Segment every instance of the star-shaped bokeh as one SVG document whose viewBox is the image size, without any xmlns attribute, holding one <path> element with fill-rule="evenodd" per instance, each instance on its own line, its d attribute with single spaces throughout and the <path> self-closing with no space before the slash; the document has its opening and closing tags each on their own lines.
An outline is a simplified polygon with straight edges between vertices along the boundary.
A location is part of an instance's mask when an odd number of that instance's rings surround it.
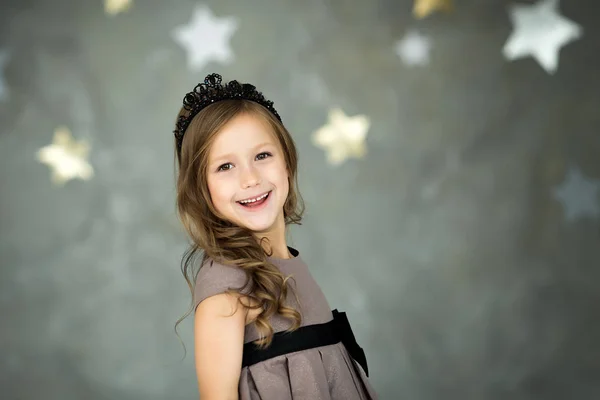
<svg viewBox="0 0 600 400">
<path fill-rule="evenodd" d="M 396 43 L 395 48 L 396 53 L 406 66 L 423 66 L 428 64 L 430 59 L 431 42 L 428 38 L 417 31 L 412 30 L 407 32 L 403 38 Z"/>
<path fill-rule="evenodd" d="M 550 75 L 558 69 L 559 53 L 561 47 L 579 38 L 583 35 L 582 27 L 574 22 L 561 16 L 557 11 L 558 0 L 541 0 L 533 5 L 515 4 L 511 6 L 509 10 L 514 29 L 503 48 L 503 53 L 506 59 L 513 60 L 531 55 Z"/>
<path fill-rule="evenodd" d="M 452 8 L 452 4 L 451 0 L 415 0 L 413 8 L 413 15 L 417 18 L 421 19 L 426 17 L 436 11 L 444 11 L 449 12 Z"/>
<path fill-rule="evenodd" d="M 132 5 L 132 0 L 104 0 L 105 13 L 109 15 L 115 15 L 126 11 L 130 9 Z"/>
<path fill-rule="evenodd" d="M 352 157 L 357 158 L 362 158 L 366 153 L 366 147 L 365 142 L 370 125 L 370 119 L 363 115 L 358 115 L 349 117 L 339 108 L 335 108 L 329 111 L 329 119 L 328 123 L 313 133 L 311 140 L 314 145 L 327 151 L 327 162 L 335 166 L 340 165 L 348 158 Z"/>
<path fill-rule="evenodd" d="M 595 218 L 600 216 L 600 180 L 587 179 L 577 168 L 571 167 L 568 171 L 564 180 L 559 186 L 555 188 L 553 193 L 555 198 L 562 203 L 564 209 L 565 219 L 570 222 L 587 217 Z"/>
<path fill-rule="evenodd" d="M 187 51 L 188 65 L 191 70 L 200 70 L 211 61 L 215 61 L 223 63 L 229 63 L 235 59 L 229 43 L 230 39 L 237 29 L 238 25 L 237 19 L 233 17 L 218 18 L 214 16 L 207 6 L 198 6 L 194 11 L 191 19 L 187 25 L 179 26 L 172 31 L 173 38 L 177 42 Z"/>
<path fill-rule="evenodd" d="M 46 146 L 38 150 L 37 155 L 38 161 L 47 165 L 52 169 L 52 173 L 51 178 L 53 183 L 60 186 L 64 185 L 69 180 L 77 178 L 83 180 L 88 180 L 92 178 L 94 174 L 93 168 L 87 161 L 90 149 L 89 144 L 85 141 L 75 141 L 73 138 L 69 129 L 65 127 L 60 127 L 55 130 L 52 144 Z"/>
</svg>

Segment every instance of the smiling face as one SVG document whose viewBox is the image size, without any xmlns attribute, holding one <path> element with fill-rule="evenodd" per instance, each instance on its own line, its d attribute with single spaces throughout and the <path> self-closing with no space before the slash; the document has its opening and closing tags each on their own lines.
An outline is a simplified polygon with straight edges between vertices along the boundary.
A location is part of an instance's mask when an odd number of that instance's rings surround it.
<svg viewBox="0 0 600 400">
<path fill-rule="evenodd" d="M 288 195 L 289 185 L 286 163 L 282 149 L 271 127 L 261 118 L 245 113 L 237 116 L 227 123 L 215 137 L 209 149 L 207 169 L 207 184 L 213 204 L 217 211 L 229 221 L 267 237 L 284 234 L 285 226 L 283 207 Z M 240 201 L 257 198 L 260 199 L 244 206 Z"/>
</svg>

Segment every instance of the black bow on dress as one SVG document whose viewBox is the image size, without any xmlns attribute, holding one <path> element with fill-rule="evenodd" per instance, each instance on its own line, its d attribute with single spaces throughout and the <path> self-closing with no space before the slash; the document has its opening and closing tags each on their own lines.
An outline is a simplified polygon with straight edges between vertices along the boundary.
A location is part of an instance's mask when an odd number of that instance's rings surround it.
<svg viewBox="0 0 600 400">
<path fill-rule="evenodd" d="M 356 360 L 362 367 L 367 376 L 369 377 L 366 356 L 363 349 L 357 343 L 345 312 L 340 312 L 336 309 L 332 310 L 336 326 L 336 329 L 341 337 L 342 342 L 354 360 Z"/>
</svg>

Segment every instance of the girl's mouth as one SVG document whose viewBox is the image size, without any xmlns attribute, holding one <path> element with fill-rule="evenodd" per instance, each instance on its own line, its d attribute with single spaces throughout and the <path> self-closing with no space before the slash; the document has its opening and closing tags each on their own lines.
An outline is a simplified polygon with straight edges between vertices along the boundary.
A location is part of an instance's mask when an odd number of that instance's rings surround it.
<svg viewBox="0 0 600 400">
<path fill-rule="evenodd" d="M 265 204 L 267 204 L 267 202 L 270 197 L 271 191 L 270 191 L 265 195 L 261 196 L 258 200 L 251 202 L 245 202 L 243 203 L 239 201 L 237 203 L 245 209 L 251 211 L 256 211 L 262 209 Z"/>
</svg>

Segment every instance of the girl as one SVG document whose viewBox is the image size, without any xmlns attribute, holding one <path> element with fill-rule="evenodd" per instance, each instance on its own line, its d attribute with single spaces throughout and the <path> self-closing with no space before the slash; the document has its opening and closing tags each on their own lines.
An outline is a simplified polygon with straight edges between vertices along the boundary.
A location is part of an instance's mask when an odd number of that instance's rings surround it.
<svg viewBox="0 0 600 400">
<path fill-rule="evenodd" d="M 175 148 L 178 165 L 177 202 L 179 216 L 193 243 L 182 261 L 182 271 L 193 294 L 194 326 L 195 361 L 200 398 L 204 400 L 255 399 L 271 400 L 298 399 L 368 400 L 378 398 L 367 378 L 368 370 L 364 353 L 355 340 L 345 314 L 331 309 L 323 293 L 311 275 L 299 252 L 286 244 L 286 225 L 300 223 L 304 205 L 297 189 L 297 154 L 295 144 L 274 107 L 254 86 L 233 81 L 221 85 L 221 75 L 211 74 L 186 95 L 175 128 Z M 203 254 L 199 270 L 193 274 L 193 255 L 201 249 Z"/>
</svg>

